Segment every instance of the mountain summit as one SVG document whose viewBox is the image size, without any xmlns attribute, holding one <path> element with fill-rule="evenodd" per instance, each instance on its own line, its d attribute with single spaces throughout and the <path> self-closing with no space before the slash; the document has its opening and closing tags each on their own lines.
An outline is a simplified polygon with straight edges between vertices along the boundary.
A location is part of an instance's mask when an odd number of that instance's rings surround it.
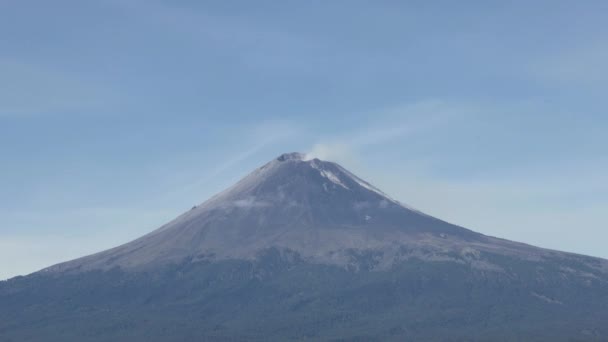
<svg viewBox="0 0 608 342">
<path fill-rule="evenodd" d="M 303 153 L 286 153 L 255 170 L 233 186 L 154 231 L 134 241 L 110 250 L 49 268 L 47 271 L 76 271 L 119 268 L 137 270 L 190 260 L 255 259 L 259 253 L 269 248 L 293 252 L 310 262 L 343 266 L 349 266 L 353 258 L 353 253 L 370 252 L 377 255 L 377 268 L 385 269 L 402 259 L 420 254 L 423 249 L 429 259 L 447 253 L 476 253 L 478 249 L 500 249 L 505 253 L 521 253 L 529 248 L 525 246 L 494 239 L 431 217 L 400 203 L 336 163 L 308 158 Z"/>
<path fill-rule="evenodd" d="M 231 187 L 148 234 L 116 248 L 46 268 L 28 276 L 0 282 L 0 341 L 277 341 L 295 340 L 336 341 L 401 341 L 405 340 L 444 341 L 533 341 L 608 340 L 608 260 L 549 250 L 488 236 L 434 218 L 400 203 L 338 164 L 288 152 L 258 168 Z"/>
</svg>

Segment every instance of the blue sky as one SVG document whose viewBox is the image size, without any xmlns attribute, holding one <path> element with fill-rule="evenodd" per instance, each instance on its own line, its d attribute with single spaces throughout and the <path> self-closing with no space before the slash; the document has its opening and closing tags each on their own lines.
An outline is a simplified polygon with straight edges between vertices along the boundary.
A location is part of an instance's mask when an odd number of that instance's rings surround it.
<svg viewBox="0 0 608 342">
<path fill-rule="evenodd" d="M 547 247 L 607 258 L 608 224 L 608 112 L 608 26 L 605 20 L 608 1 L 516 1 L 504 3 L 481 1 L 307 1 L 44 1 L 12 0 L 0 2 L 0 279 L 28 273 L 49 265 L 120 244 L 149 231 L 233 183 L 254 168 L 284 152 L 301 151 L 339 162 L 396 198 L 430 214 L 483 233 Z"/>
</svg>

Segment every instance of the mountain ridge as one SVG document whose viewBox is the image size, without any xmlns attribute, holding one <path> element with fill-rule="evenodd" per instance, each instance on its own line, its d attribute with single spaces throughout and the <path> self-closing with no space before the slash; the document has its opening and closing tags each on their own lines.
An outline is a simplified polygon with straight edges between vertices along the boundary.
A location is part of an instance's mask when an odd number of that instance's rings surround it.
<svg viewBox="0 0 608 342">
<path fill-rule="evenodd" d="M 401 260 L 416 256 L 428 260 L 451 260 L 453 253 L 472 256 L 476 267 L 495 269 L 493 264 L 475 257 L 482 251 L 515 256 L 534 261 L 561 253 L 563 257 L 577 258 L 576 254 L 550 250 L 484 235 L 438 219 L 402 204 L 338 164 L 309 157 L 300 152 L 283 154 L 253 171 L 230 187 L 157 229 L 133 241 L 102 252 L 46 268 L 43 272 L 56 272 L 114 268 L 142 269 L 189 260 L 193 262 L 204 260 L 253 259 L 265 249 L 274 248 L 295 252 L 309 262 L 347 267 L 350 263 L 353 251 L 363 251 L 383 254 L 378 261 L 377 269 L 388 269 Z"/>
</svg>

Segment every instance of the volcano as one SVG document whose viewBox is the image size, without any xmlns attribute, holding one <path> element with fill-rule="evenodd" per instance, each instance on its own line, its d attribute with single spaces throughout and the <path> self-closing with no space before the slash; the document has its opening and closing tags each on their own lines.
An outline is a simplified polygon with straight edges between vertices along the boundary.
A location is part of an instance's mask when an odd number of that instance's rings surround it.
<svg viewBox="0 0 608 342">
<path fill-rule="evenodd" d="M 181 341 L 390 340 L 498 340 L 608 340 L 608 260 L 545 249 L 480 234 L 433 217 L 404 205 L 336 163 L 309 158 L 301 153 L 286 153 L 257 169 L 230 188 L 195 207 L 147 235 L 109 250 L 56 265 L 35 273 L 0 283 L 0 341 Z"/>
</svg>

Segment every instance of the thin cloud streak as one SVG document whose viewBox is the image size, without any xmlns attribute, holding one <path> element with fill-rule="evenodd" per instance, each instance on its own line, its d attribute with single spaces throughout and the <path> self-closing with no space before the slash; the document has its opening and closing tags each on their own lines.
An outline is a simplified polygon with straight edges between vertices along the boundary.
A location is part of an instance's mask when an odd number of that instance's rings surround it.
<svg viewBox="0 0 608 342">
<path fill-rule="evenodd" d="M 211 182 L 216 181 L 219 176 L 229 170 L 237 167 L 245 161 L 251 158 L 267 148 L 287 139 L 298 136 L 300 128 L 291 123 L 283 121 L 270 121 L 255 125 L 249 128 L 244 130 L 249 132 L 251 136 L 248 143 L 250 147 L 234 154 L 216 164 L 206 175 L 196 180 L 187 183 L 176 190 L 166 193 L 164 197 L 172 197 L 186 193 L 189 193 L 200 189 Z"/>
<path fill-rule="evenodd" d="M 306 154 L 308 158 L 314 158 L 327 159 L 352 164 L 358 159 L 358 155 L 363 149 L 385 144 L 447 124 L 456 118 L 470 113 L 472 109 L 459 106 L 450 106 L 443 101 L 435 100 L 427 100 L 379 111 L 374 114 L 375 121 L 381 122 L 370 127 L 347 133 L 338 138 L 322 139 L 313 145 Z"/>
</svg>

